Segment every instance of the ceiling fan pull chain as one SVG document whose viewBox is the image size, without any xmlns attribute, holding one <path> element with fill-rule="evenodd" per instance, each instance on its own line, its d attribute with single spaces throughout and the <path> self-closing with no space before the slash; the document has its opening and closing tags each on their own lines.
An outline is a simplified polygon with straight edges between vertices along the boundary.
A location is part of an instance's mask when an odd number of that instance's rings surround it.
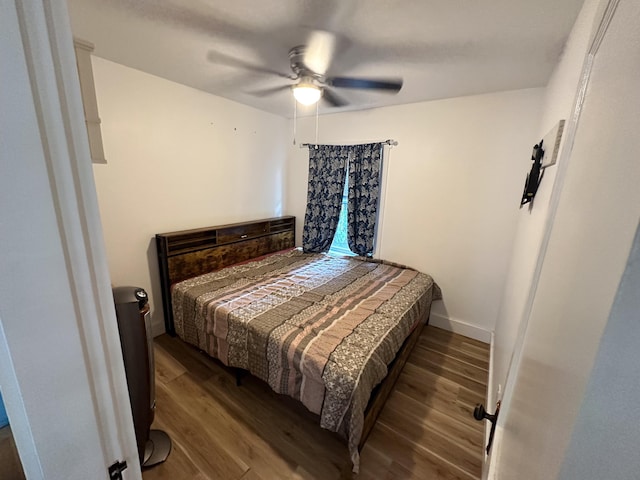
<svg viewBox="0 0 640 480">
<path fill-rule="evenodd" d="M 315 128 L 315 140 L 316 146 L 318 143 L 318 133 L 319 115 L 319 103 L 320 102 L 316 103 L 316 123 Z"/>
<path fill-rule="evenodd" d="M 293 104 L 294 102 L 294 113 L 293 132 L 293 145 L 296 145 L 296 134 L 297 114 L 297 103 L 295 99 L 294 98 Z"/>
</svg>

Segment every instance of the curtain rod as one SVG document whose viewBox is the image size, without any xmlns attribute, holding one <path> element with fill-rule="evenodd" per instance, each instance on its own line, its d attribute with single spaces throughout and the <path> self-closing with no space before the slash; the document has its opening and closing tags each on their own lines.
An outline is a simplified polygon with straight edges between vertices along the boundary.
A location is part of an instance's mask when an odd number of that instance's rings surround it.
<svg viewBox="0 0 640 480">
<path fill-rule="evenodd" d="M 397 146 L 398 142 L 395 140 L 391 139 L 388 139 L 379 143 L 382 143 L 391 146 Z M 304 144 L 300 144 L 300 148 L 315 146 L 317 144 L 306 143 L 302 143 Z M 373 143 L 378 143 L 376 142 L 370 142 Z M 355 144 L 353 145 L 357 145 L 359 144 Z"/>
</svg>

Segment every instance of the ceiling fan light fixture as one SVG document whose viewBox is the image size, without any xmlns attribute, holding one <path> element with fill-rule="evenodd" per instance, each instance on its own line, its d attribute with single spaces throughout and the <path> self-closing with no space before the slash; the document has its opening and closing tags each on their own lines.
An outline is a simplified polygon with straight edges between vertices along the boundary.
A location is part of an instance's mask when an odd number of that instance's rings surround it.
<svg viewBox="0 0 640 480">
<path fill-rule="evenodd" d="M 304 105 L 312 105 L 318 102 L 322 94 L 322 91 L 320 87 L 310 82 L 304 80 L 299 83 L 293 86 L 292 89 L 294 97 L 298 102 Z"/>
</svg>

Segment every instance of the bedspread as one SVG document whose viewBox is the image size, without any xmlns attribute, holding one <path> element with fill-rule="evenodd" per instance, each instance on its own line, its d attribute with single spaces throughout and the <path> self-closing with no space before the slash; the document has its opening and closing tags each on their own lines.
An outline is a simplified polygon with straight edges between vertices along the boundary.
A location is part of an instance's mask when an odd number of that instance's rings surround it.
<svg viewBox="0 0 640 480">
<path fill-rule="evenodd" d="M 171 290 L 176 332 L 183 339 L 222 361 L 225 365 L 246 369 L 269 384 L 276 392 L 288 395 L 300 401 L 312 412 L 319 415 L 321 427 L 346 435 L 355 472 L 358 467 L 358 444 L 362 434 L 364 414 L 372 389 L 387 375 L 387 367 L 417 323 L 427 317 L 432 299 L 441 297 L 439 289 L 430 276 L 411 269 L 385 263 L 355 258 L 303 253 L 296 249 L 180 282 Z"/>
</svg>

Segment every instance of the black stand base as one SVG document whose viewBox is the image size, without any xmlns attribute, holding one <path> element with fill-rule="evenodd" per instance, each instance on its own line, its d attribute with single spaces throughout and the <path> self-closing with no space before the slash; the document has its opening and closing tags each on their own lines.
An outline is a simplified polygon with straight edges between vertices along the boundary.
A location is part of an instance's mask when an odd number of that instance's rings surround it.
<svg viewBox="0 0 640 480">
<path fill-rule="evenodd" d="M 150 430 L 149 439 L 146 444 L 145 448 L 144 459 L 142 466 L 143 468 L 147 468 L 163 462 L 167 459 L 172 447 L 172 443 L 170 438 L 164 431 L 158 430 Z"/>
</svg>

